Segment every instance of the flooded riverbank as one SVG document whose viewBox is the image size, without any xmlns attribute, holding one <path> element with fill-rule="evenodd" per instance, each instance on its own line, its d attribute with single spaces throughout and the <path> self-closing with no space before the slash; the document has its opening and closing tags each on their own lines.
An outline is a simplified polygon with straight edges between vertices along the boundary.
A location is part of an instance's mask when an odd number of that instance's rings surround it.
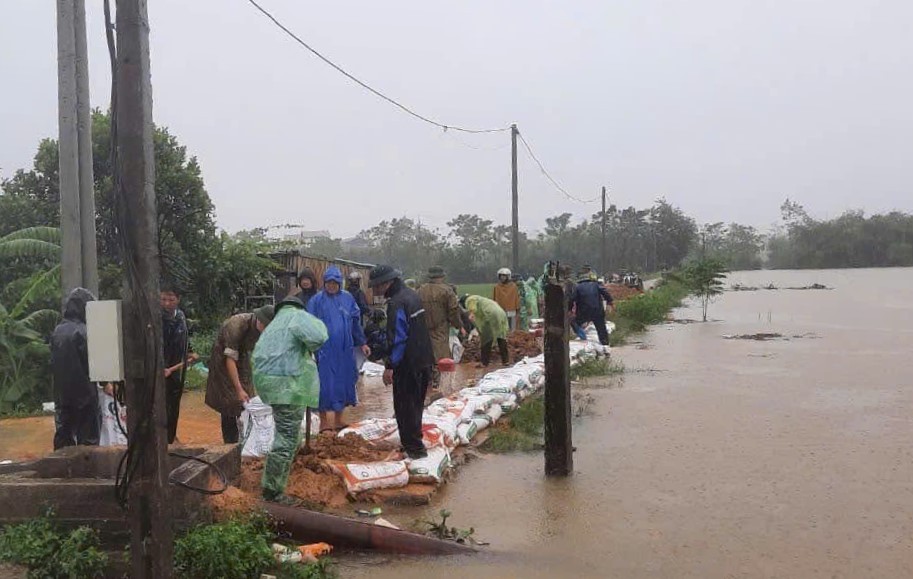
<svg viewBox="0 0 913 579">
<path fill-rule="evenodd" d="M 451 524 L 476 528 L 478 537 L 493 543 L 485 555 L 457 560 L 342 559 L 342 577 L 425 577 L 456 573 L 503 577 L 830 577 L 913 577 L 913 431 L 913 393 L 909 378 L 913 369 L 913 269 L 733 273 L 728 283 L 801 287 L 821 282 L 833 291 L 728 292 L 711 305 L 710 317 L 721 321 L 657 326 L 644 339 L 646 347 L 625 347 L 614 352 L 629 370 L 619 387 L 587 389 L 595 398 L 590 415 L 575 422 L 576 474 L 567 480 L 544 480 L 541 454 L 499 456 L 466 464 L 429 509 L 390 514 L 398 523 L 429 516 L 444 506 L 453 512 Z M 804 338 L 763 341 L 723 339 L 724 335 L 771 333 Z M 677 310 L 678 318 L 699 318 L 696 308 Z"/>
</svg>

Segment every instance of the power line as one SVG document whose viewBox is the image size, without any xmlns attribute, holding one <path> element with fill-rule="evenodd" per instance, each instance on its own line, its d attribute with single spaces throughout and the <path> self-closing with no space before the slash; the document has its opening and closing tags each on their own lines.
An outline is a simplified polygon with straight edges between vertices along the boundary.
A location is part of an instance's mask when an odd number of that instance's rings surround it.
<svg viewBox="0 0 913 579">
<path fill-rule="evenodd" d="M 582 199 L 570 194 L 551 176 L 534 153 L 530 145 L 526 140 L 521 132 L 518 131 L 518 135 L 526 150 L 531 159 L 537 164 L 541 172 L 550 183 L 561 193 L 570 200 L 585 204 L 592 203 L 600 199 L 598 196 L 591 199 Z"/>
<path fill-rule="evenodd" d="M 487 129 L 471 129 L 455 126 L 447 125 L 420 114 L 370 86 L 348 72 L 315 49 L 286 27 L 275 17 L 254 0 L 247 0 L 251 4 L 267 17 L 280 29 L 302 46 L 327 64 L 349 79 L 368 91 L 414 117 L 429 124 L 436 126 L 446 131 L 450 130 L 476 134 L 503 132 L 510 130 L 510 127 Z"/>
</svg>

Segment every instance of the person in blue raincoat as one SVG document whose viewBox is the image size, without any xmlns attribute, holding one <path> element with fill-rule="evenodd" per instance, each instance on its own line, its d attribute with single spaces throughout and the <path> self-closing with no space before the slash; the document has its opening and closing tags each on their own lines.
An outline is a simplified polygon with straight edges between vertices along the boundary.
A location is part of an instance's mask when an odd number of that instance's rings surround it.
<svg viewBox="0 0 913 579">
<path fill-rule="evenodd" d="M 361 324 L 361 311 L 355 299 L 350 293 L 342 289 L 343 277 L 338 267 L 332 266 L 326 270 L 323 279 L 324 289 L 311 298 L 306 309 L 326 325 L 329 339 L 317 353 L 317 362 L 320 381 L 319 416 L 322 431 L 339 430 L 348 425 L 342 420 L 345 407 L 357 405 L 356 384 L 358 377 L 355 356 L 355 348 L 359 348 L 366 357 L 371 356 Z"/>
</svg>

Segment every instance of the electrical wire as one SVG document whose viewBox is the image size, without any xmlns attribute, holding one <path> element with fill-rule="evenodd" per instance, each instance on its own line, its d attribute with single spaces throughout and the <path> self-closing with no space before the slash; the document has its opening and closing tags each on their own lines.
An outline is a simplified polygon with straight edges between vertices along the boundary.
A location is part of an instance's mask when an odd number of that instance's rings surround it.
<svg viewBox="0 0 913 579">
<path fill-rule="evenodd" d="M 416 112 L 392 98 L 377 90 L 348 72 L 315 49 L 284 25 L 274 16 L 254 0 L 247 1 L 256 8 L 269 19 L 279 28 L 298 43 L 317 57 L 343 75 L 363 88 L 415 118 L 447 131 L 456 131 L 475 134 L 505 132 L 510 130 L 509 126 L 501 128 L 483 129 L 470 129 L 462 127 L 444 124 Z"/>
<path fill-rule="evenodd" d="M 527 142 L 522 133 L 518 131 L 517 134 L 519 138 L 531 159 L 537 164 L 541 172 L 552 185 L 568 199 L 579 203 L 586 204 L 592 203 L 597 201 L 601 198 L 598 196 L 591 199 L 581 199 L 571 194 L 558 183 L 548 172 L 533 151 L 529 143 Z"/>
</svg>

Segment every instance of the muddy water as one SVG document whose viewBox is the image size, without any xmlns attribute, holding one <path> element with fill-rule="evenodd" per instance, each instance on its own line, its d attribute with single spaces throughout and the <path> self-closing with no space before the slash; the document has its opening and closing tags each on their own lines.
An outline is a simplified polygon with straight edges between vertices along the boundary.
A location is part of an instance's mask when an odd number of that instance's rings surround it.
<svg viewBox="0 0 913 579">
<path fill-rule="evenodd" d="M 757 272 L 732 274 L 731 279 L 749 285 L 803 286 L 818 282 L 836 288 L 831 291 L 767 291 L 727 293 L 710 306 L 711 323 L 661 325 L 645 336 L 646 348 L 628 347 L 614 351 L 629 370 L 621 382 L 602 389 L 591 380 L 588 391 L 595 397 L 592 414 L 575 422 L 576 474 L 567 480 L 544 480 L 541 455 L 515 455 L 477 460 L 465 466 L 427 513 L 389 513 L 401 524 L 445 506 L 453 512 L 452 524 L 476 527 L 478 536 L 492 542 L 488 555 L 450 560 L 345 559 L 341 570 L 344 577 L 439 577 L 448 574 L 494 577 L 637 577 L 700 578 L 758 577 L 837 578 L 913 576 L 913 328 L 913 269 L 805 272 Z M 763 342 L 722 339 L 722 335 L 759 333 L 779 333 L 789 338 Z M 691 306 L 675 313 L 680 318 L 699 318 L 699 310 Z"/>
</svg>

